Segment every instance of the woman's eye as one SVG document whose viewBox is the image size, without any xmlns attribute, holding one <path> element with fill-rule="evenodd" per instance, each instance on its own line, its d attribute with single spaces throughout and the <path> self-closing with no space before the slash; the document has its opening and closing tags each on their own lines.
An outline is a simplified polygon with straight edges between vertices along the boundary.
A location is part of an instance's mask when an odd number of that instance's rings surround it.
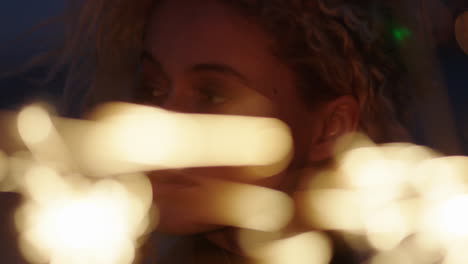
<svg viewBox="0 0 468 264">
<path fill-rule="evenodd" d="M 155 81 L 147 80 L 146 80 L 141 83 L 140 91 L 138 97 L 138 101 L 145 104 L 154 104 L 158 105 L 162 103 L 168 95 L 168 91 L 159 83 Z"/>
<path fill-rule="evenodd" d="M 217 104 L 221 104 L 227 101 L 227 97 L 221 95 L 215 91 L 214 91 L 211 89 L 200 89 L 200 92 L 209 103 L 217 105 Z"/>
<path fill-rule="evenodd" d="M 152 97 L 159 98 L 165 96 L 166 96 L 167 92 L 168 91 L 166 91 L 160 87 L 153 87 L 151 93 Z"/>
<path fill-rule="evenodd" d="M 209 98 L 210 102 L 213 104 L 221 104 L 225 102 L 226 102 L 227 98 L 222 96 L 215 95 L 211 95 Z"/>
</svg>

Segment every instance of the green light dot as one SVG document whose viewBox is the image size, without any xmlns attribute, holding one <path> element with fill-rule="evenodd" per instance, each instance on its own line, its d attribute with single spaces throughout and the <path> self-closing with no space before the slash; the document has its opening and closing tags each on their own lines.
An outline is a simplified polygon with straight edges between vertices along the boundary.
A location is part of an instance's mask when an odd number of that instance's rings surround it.
<svg viewBox="0 0 468 264">
<path fill-rule="evenodd" d="M 403 41 L 411 36 L 411 33 L 408 28 L 394 28 L 393 31 L 393 35 L 395 39 L 401 42 L 402 41 Z"/>
</svg>

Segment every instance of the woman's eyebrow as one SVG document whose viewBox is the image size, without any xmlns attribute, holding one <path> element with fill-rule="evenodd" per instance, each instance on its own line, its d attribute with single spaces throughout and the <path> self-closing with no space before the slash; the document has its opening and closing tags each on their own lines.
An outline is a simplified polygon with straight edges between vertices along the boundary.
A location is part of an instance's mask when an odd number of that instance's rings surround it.
<svg viewBox="0 0 468 264">
<path fill-rule="evenodd" d="M 145 59 L 155 66 L 164 79 L 169 83 L 171 83 L 170 79 L 164 70 L 162 66 L 156 58 L 149 52 L 145 50 L 143 50 L 141 56 L 141 57 L 144 61 Z"/>
<path fill-rule="evenodd" d="M 159 61 L 155 58 L 152 53 L 146 50 L 143 50 L 141 54 L 141 58 L 144 59 L 146 59 L 155 64 L 159 66 L 160 66 L 160 65 Z"/>
<path fill-rule="evenodd" d="M 237 71 L 233 68 L 227 65 L 214 63 L 205 63 L 201 64 L 197 64 L 190 68 L 189 71 L 193 73 L 198 72 L 211 72 L 220 73 L 226 75 L 232 76 L 238 79 L 246 85 L 248 86 L 249 82 L 246 77 L 239 72 Z"/>
<path fill-rule="evenodd" d="M 149 52 L 144 50 L 141 55 L 141 57 L 143 60 L 145 59 L 152 63 L 161 73 L 163 73 L 166 78 L 167 76 L 167 75 L 159 61 Z"/>
<path fill-rule="evenodd" d="M 187 71 L 191 73 L 202 72 L 213 72 L 220 73 L 225 75 L 232 76 L 240 80 L 244 85 L 249 86 L 249 82 L 247 78 L 239 72 L 233 68 L 229 66 L 224 64 L 212 63 L 203 63 L 199 64 L 196 64 Z M 141 55 L 142 59 L 147 59 L 158 68 L 165 77 L 167 77 L 161 65 L 157 59 L 149 52 L 145 50 L 143 50 Z"/>
</svg>

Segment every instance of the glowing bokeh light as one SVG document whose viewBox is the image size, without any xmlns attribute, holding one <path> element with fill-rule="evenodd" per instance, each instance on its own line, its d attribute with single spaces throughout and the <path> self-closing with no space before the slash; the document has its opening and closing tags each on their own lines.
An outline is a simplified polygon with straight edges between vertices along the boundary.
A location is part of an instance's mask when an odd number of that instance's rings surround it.
<svg viewBox="0 0 468 264">
<path fill-rule="evenodd" d="M 42 167 L 34 167 L 26 174 L 25 185 L 26 193 L 32 198 L 17 211 L 16 222 L 21 234 L 22 248 L 26 257 L 33 263 L 39 263 L 45 260 L 58 264 L 71 263 L 104 263 L 127 264 L 133 261 L 136 239 L 144 233 L 149 223 L 147 220 L 151 197 L 144 177 L 135 175 L 124 180 L 101 180 L 94 183 L 83 178 L 77 180 L 78 175 L 74 175 L 67 178 L 62 177 L 50 168 Z"/>
<path fill-rule="evenodd" d="M 325 190 L 317 190 L 300 193 L 296 198 L 301 206 L 303 216 L 306 222 L 316 228 L 328 230 L 363 230 L 363 221 L 359 202 L 360 198 L 356 192 L 343 190 Z"/>
<path fill-rule="evenodd" d="M 276 119 L 252 117 L 181 114 L 150 107 L 119 103 L 107 105 L 97 111 L 95 121 L 80 121 L 50 117 L 40 106 L 29 106 L 18 114 L 17 127 L 31 154 L 7 157 L 0 151 L 0 181 L 6 171 L 13 190 L 22 192 L 27 199 L 14 216 L 20 235 L 20 248 L 30 263 L 98 263 L 127 264 L 133 262 L 138 239 L 158 223 L 158 212 L 165 208 L 153 205 L 152 186 L 147 177 L 139 172 L 159 169 L 216 166 L 242 166 L 249 178 L 229 179 L 237 182 L 205 177 L 197 180 L 197 188 L 180 188 L 171 206 L 177 206 L 184 213 L 202 223 L 240 228 L 239 243 L 243 253 L 257 263 L 273 264 L 278 263 L 329 263 L 332 254 L 330 241 L 323 233 L 314 232 L 289 233 L 285 231 L 296 215 L 311 230 L 331 230 L 354 236 L 361 249 L 368 246 L 377 252 L 368 263 L 375 264 L 398 263 L 430 263 L 434 261 L 446 264 L 466 263 L 468 238 L 468 157 L 443 157 L 428 148 L 400 143 L 376 145 L 362 135 L 347 135 L 336 148 L 335 165 L 320 170 L 311 168 L 287 176 L 301 177 L 298 191 L 291 196 L 273 189 L 247 184 L 283 171 L 289 164 L 293 152 L 290 131 L 285 124 Z M 402 41 L 411 34 L 403 30 L 394 34 Z M 88 178 L 80 174 L 88 174 L 113 178 Z M 77 167 L 68 160 L 69 151 Z"/>
<path fill-rule="evenodd" d="M 331 260 L 332 252 L 330 240 L 323 234 L 318 232 L 306 232 L 283 238 L 273 236 L 267 237 L 255 233 L 241 237 L 243 245 L 244 252 L 254 260 L 254 263 L 263 264 L 281 264 L 285 263 L 292 264 L 308 264 L 312 263 L 317 264 L 327 264 Z M 257 240 L 256 235 L 260 235 L 263 239 Z M 247 241 L 254 238 L 255 242 Z"/>
<path fill-rule="evenodd" d="M 446 257 L 447 263 L 463 263 L 458 260 L 464 258 L 458 253 L 454 253 L 457 244 L 468 243 L 468 204 L 466 196 L 468 192 L 468 158 L 460 156 L 450 157 L 443 157 L 428 148 L 408 144 L 396 143 L 376 146 L 364 139 L 362 143 L 354 142 L 352 149 L 340 151 L 336 160 L 336 166 L 306 178 L 305 184 L 301 185 L 303 189 L 295 197 L 298 202 L 302 219 L 313 228 L 350 232 L 366 237 L 368 243 L 379 252 L 384 252 L 372 259 L 371 263 L 431 263 L 442 258 L 437 256 L 437 252 L 449 252 Z M 425 237 L 424 246 L 410 237 Z M 421 249 L 404 252 L 399 249 L 408 247 Z"/>
<path fill-rule="evenodd" d="M 290 197 L 283 193 L 275 190 L 251 185 L 237 184 L 232 184 L 224 185 L 220 184 L 218 185 L 212 185 L 212 188 L 221 188 L 224 194 L 221 199 L 217 199 L 219 214 L 223 214 L 226 218 L 221 222 L 231 222 L 233 226 L 257 230 L 270 232 L 279 230 L 285 227 L 289 222 L 293 215 L 293 202 Z"/>
<path fill-rule="evenodd" d="M 410 255 L 405 252 L 396 251 L 392 252 L 391 251 L 389 252 L 383 252 L 378 254 L 371 259 L 370 264 L 396 264 L 394 263 L 403 264 L 414 264 Z"/>
<path fill-rule="evenodd" d="M 27 195 L 32 199 L 37 202 L 42 203 L 53 202 L 56 197 L 59 197 L 71 192 L 70 187 L 61 177 L 57 172 L 48 167 L 40 166 L 35 166 L 28 171 L 27 171 L 24 177 L 24 187 Z"/>
<path fill-rule="evenodd" d="M 417 201 L 409 201 L 395 203 L 376 211 L 365 220 L 366 232 L 367 237 L 371 245 L 378 250 L 385 251 L 391 250 L 397 247 L 404 239 L 415 231 L 416 216 L 417 216 L 419 209 Z"/>
<path fill-rule="evenodd" d="M 114 173 L 118 162 L 133 163 L 134 170 L 141 170 L 146 165 L 153 169 L 168 168 L 199 167 L 216 166 L 254 166 L 259 170 L 258 166 L 273 166 L 269 168 L 263 168 L 262 173 L 253 173 L 253 177 L 258 176 L 265 177 L 273 175 L 285 169 L 289 163 L 292 151 L 292 140 L 289 129 L 283 122 L 272 118 L 191 114 L 183 114 L 170 112 L 156 108 L 121 103 L 108 105 L 101 111 L 113 113 L 108 116 L 99 114 L 101 125 L 95 126 L 89 136 L 90 140 L 84 148 L 85 152 L 82 156 L 90 160 L 92 169 L 101 168 L 98 174 Z M 130 164 L 128 170 L 132 169 Z"/>
<path fill-rule="evenodd" d="M 406 179 L 407 166 L 403 161 L 388 159 L 382 149 L 377 147 L 366 147 L 354 149 L 345 154 L 342 160 L 340 160 L 340 170 L 343 172 L 344 180 L 352 186 L 356 188 L 378 188 L 382 186 L 390 187 L 399 184 Z"/>
<path fill-rule="evenodd" d="M 446 255 L 442 263 L 445 264 L 461 264 L 468 263 L 467 245 L 468 241 L 464 240 L 465 241 L 458 241 L 450 244 L 447 251 Z"/>
<path fill-rule="evenodd" d="M 177 209 L 181 212 L 200 222 L 220 225 L 229 226 L 269 232 L 276 231 L 286 226 L 293 216 L 293 201 L 289 196 L 282 192 L 268 188 L 247 184 L 233 182 L 216 179 L 203 179 L 196 188 L 181 188 L 178 190 L 175 198 L 171 199 L 172 205 L 168 205 Z"/>
<path fill-rule="evenodd" d="M 432 203 L 425 213 L 426 213 L 423 218 L 423 224 L 427 232 L 433 235 L 438 240 L 444 242 L 448 242 L 462 238 L 468 240 L 468 194 L 464 195 L 460 195 L 443 201 Z"/>
<path fill-rule="evenodd" d="M 19 113 L 18 118 L 17 124 L 19 133 L 21 137 L 26 143 L 31 144 L 35 144 L 39 143 L 43 141 L 48 137 L 51 132 L 52 128 L 52 122 L 48 113 L 42 108 L 36 105 L 32 105 L 25 108 Z"/>
<path fill-rule="evenodd" d="M 454 156 L 452 157 L 447 157 L 431 159 L 426 160 L 418 164 L 413 171 L 414 175 L 411 179 L 414 187 L 424 198 L 430 201 L 439 201 L 447 199 L 454 195 L 466 193 L 468 190 L 468 157 Z"/>
</svg>

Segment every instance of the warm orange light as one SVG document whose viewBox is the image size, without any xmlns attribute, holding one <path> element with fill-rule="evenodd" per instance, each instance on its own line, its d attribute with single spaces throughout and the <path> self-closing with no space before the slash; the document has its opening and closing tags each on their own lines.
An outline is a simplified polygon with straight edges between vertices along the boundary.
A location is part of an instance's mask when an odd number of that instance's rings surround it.
<svg viewBox="0 0 468 264">
<path fill-rule="evenodd" d="M 88 137 L 89 141 L 85 142 L 83 157 L 87 158 L 92 163 L 90 167 L 98 174 L 115 173 L 135 170 L 148 169 L 196 167 L 221 166 L 253 166 L 252 177 L 267 177 L 278 173 L 286 168 L 291 157 L 292 139 L 288 127 L 281 121 L 271 118 L 217 115 L 183 114 L 170 112 L 152 107 L 127 104 L 109 104 L 104 112 L 114 113 L 101 118 L 100 124 L 93 127 Z"/>
<path fill-rule="evenodd" d="M 38 106 L 33 105 L 25 108 L 19 113 L 18 118 L 18 125 L 17 123 L 19 133 L 24 141 L 29 144 L 35 144 L 39 143 L 43 141 L 48 137 L 51 132 L 52 128 L 52 123 L 48 113 L 42 108 Z"/>
<path fill-rule="evenodd" d="M 274 235 L 270 237 L 254 233 L 250 234 L 246 233 L 241 236 L 241 245 L 245 253 L 253 259 L 254 263 L 263 264 L 280 264 L 284 263 L 293 264 L 307 264 L 311 263 L 322 264 L 328 264 L 332 256 L 331 243 L 325 235 L 318 232 L 306 232 L 285 238 L 282 238 Z M 262 238 L 258 240 L 257 235 Z"/>
<path fill-rule="evenodd" d="M 31 263 L 102 263 L 125 264 L 133 262 L 137 239 L 157 222 L 157 208 L 153 208 L 152 185 L 140 171 L 174 168 L 220 166 L 242 166 L 247 178 L 224 180 L 206 177 L 198 180 L 196 188 L 180 188 L 177 202 L 182 212 L 203 223 L 240 228 L 239 242 L 244 254 L 257 263 L 273 264 L 278 263 L 328 263 L 332 255 L 330 243 L 325 235 L 319 232 L 288 233 L 284 230 L 296 216 L 314 230 L 331 230 L 352 236 L 377 251 L 370 264 L 401 263 L 422 263 L 438 259 L 430 252 L 445 252 L 444 264 L 465 263 L 467 258 L 468 230 L 468 157 L 443 157 L 428 148 L 401 143 L 376 145 L 361 135 L 348 135 L 337 148 L 336 163 L 322 172 L 315 167 L 307 168 L 302 172 L 285 176 L 300 177 L 300 188 L 292 197 L 280 191 L 248 184 L 283 171 L 289 164 L 293 151 L 289 128 L 279 120 L 268 118 L 232 116 L 180 114 L 151 107 L 119 103 L 107 105 L 98 112 L 96 121 L 82 121 L 50 117 L 46 111 L 38 106 L 30 106 L 21 111 L 17 119 L 18 132 L 32 154 L 8 157 L 0 150 L 0 182 L 8 171 L 11 190 L 23 192 L 26 200 L 15 216 L 20 236 L 20 248 Z M 105 177 L 89 179 L 81 174 Z M 155 219 L 150 219 L 151 208 L 155 213 Z"/>
<path fill-rule="evenodd" d="M 16 217 L 17 226 L 21 234 L 22 247 L 24 255 L 33 263 L 39 263 L 43 261 L 60 264 L 71 263 L 120 263 L 124 264 L 133 262 L 136 240 L 146 229 L 149 223 L 148 214 L 151 199 L 151 191 L 149 183 L 144 176 L 134 175 L 118 181 L 114 180 L 102 180 L 95 182 L 90 181 L 77 175 L 73 175 L 66 177 L 61 176 L 51 169 L 46 167 L 32 167 L 25 176 L 25 192 L 31 199 L 20 208 Z"/>
</svg>

